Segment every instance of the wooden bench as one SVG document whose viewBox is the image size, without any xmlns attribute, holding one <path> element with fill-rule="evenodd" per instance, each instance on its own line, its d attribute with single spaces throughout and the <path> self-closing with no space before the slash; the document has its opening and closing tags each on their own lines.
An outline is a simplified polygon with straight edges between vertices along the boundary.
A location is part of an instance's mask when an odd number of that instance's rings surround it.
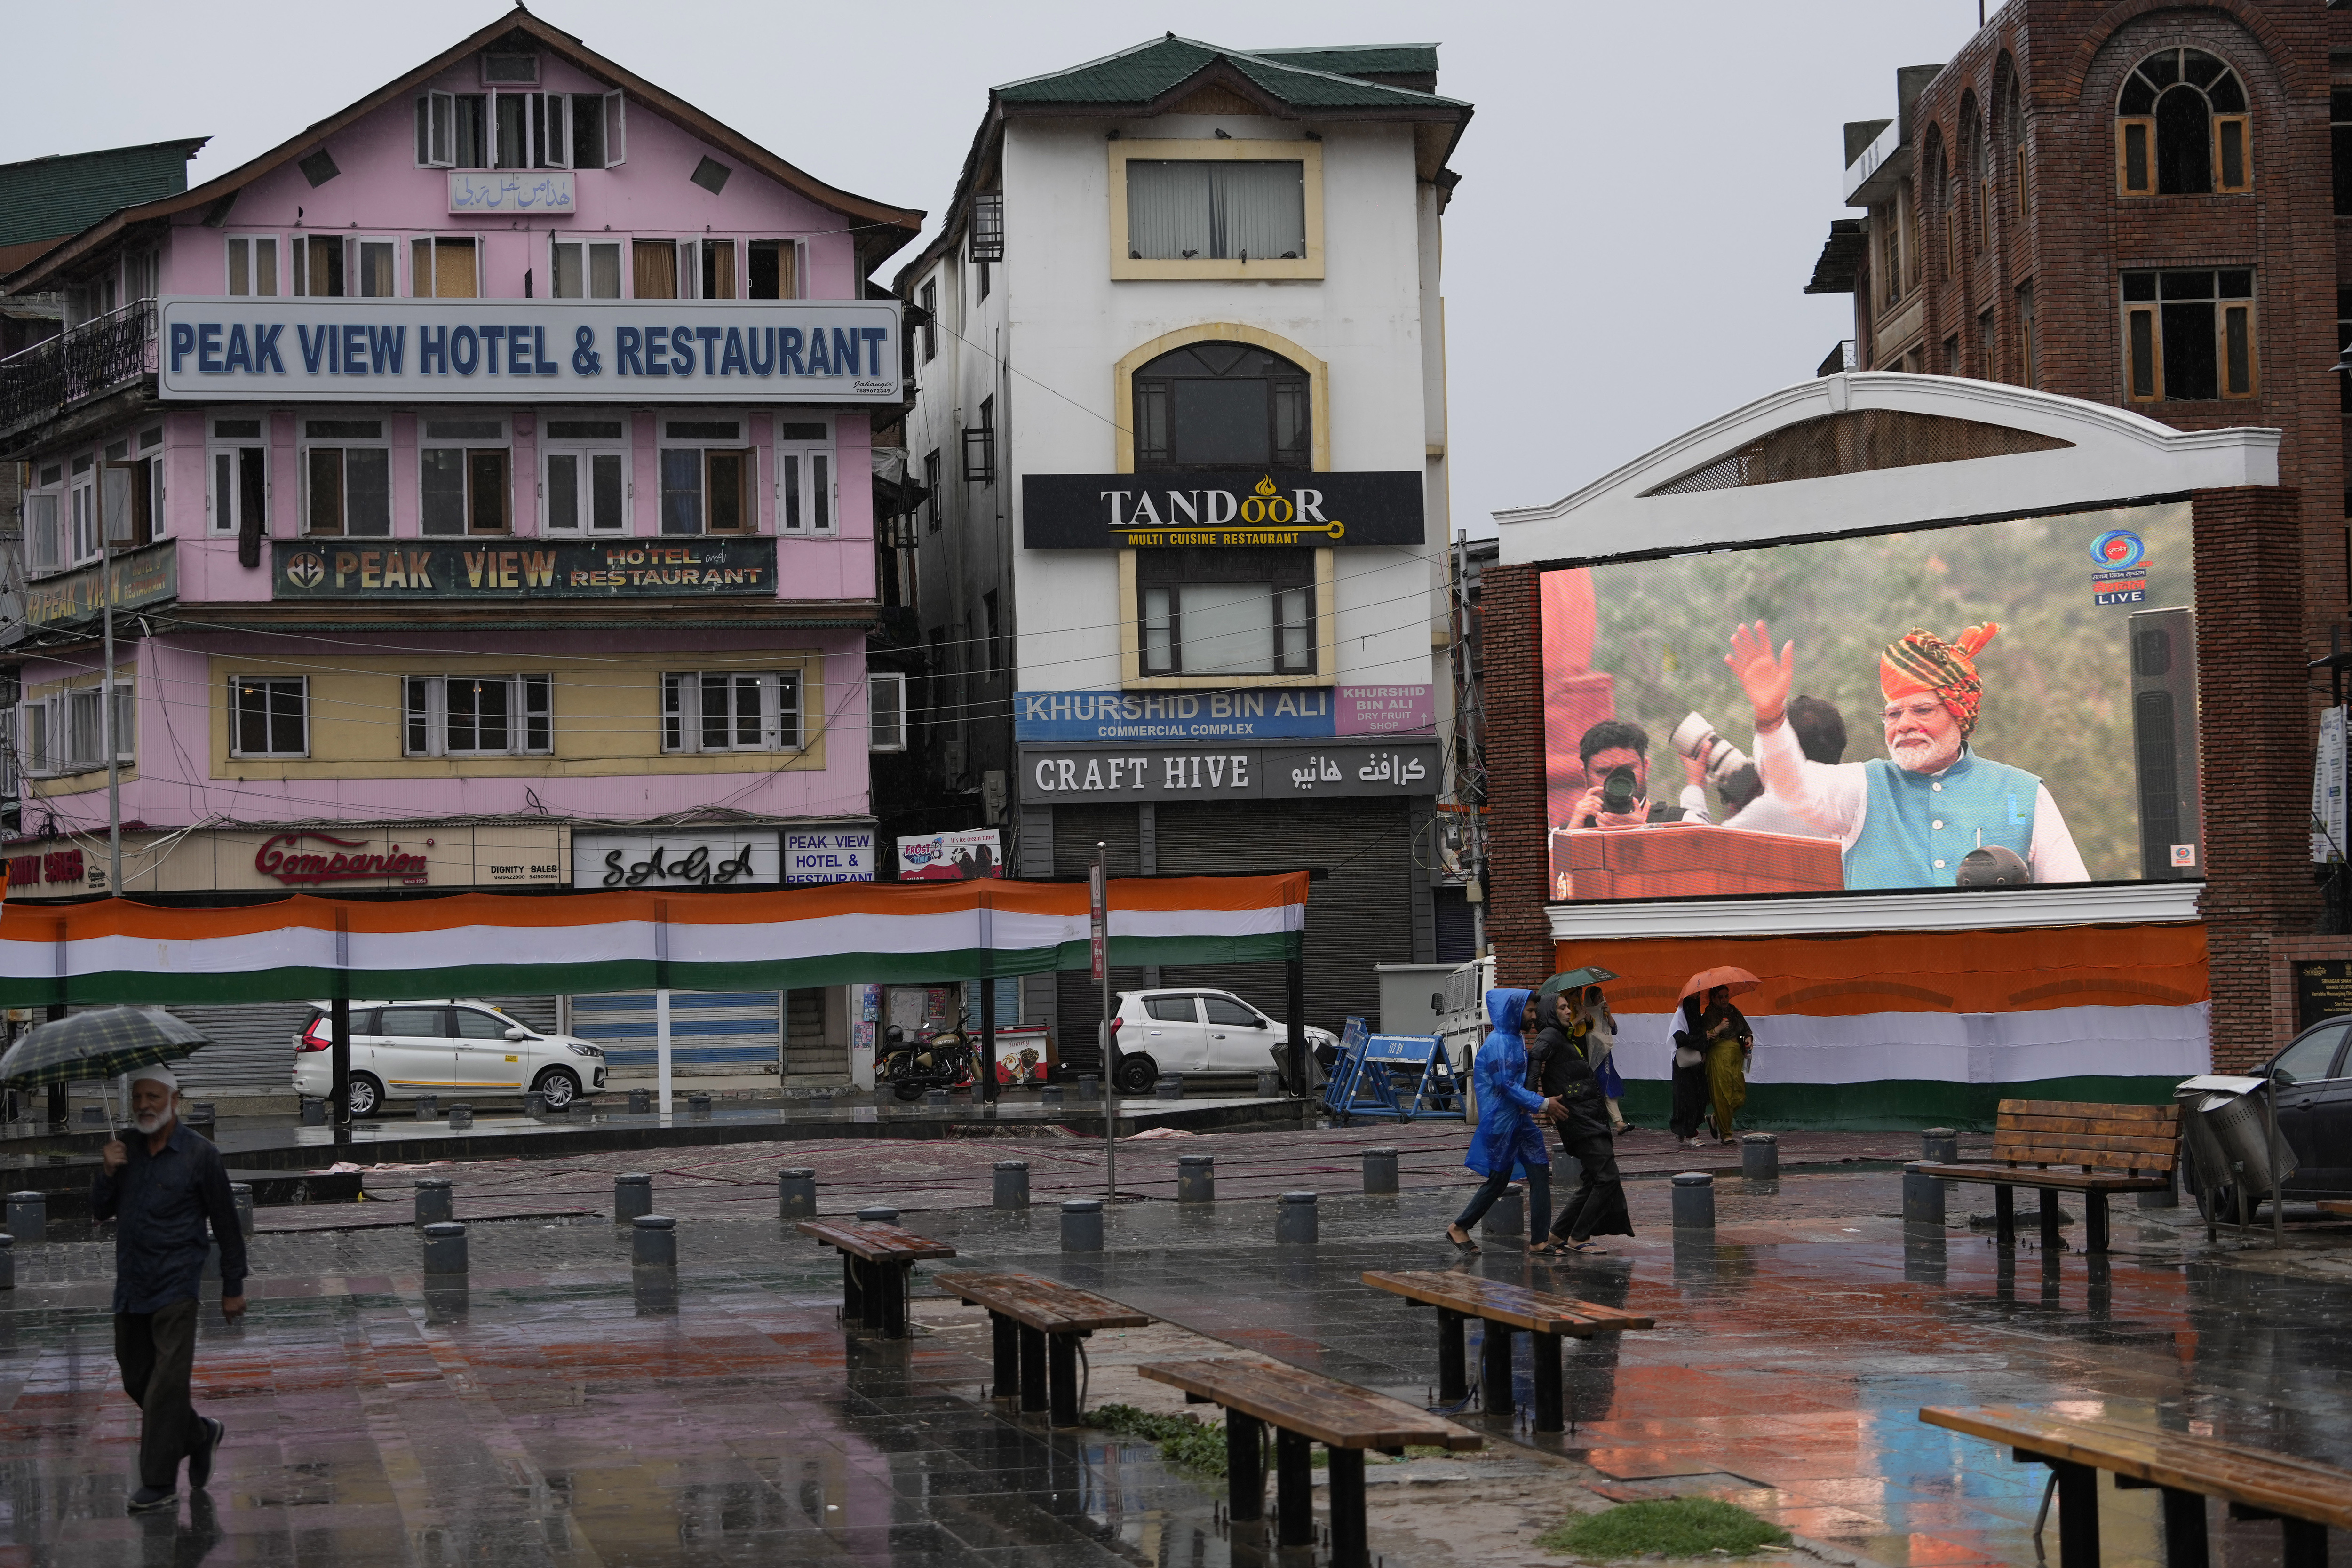
<svg viewBox="0 0 2352 1568">
<path fill-rule="evenodd" d="M 857 1322 L 892 1337 L 906 1335 L 908 1279 L 914 1261 L 956 1257 L 955 1248 L 886 1224 L 809 1220 L 797 1222 L 796 1229 L 841 1252 L 844 1267 L 843 1322 Z"/>
<path fill-rule="evenodd" d="M 2206 1499 L 2224 1499 L 2233 1518 L 2280 1520 L 2284 1568 L 2326 1568 L 2327 1528 L 2352 1531 L 2352 1470 L 2114 1418 L 2073 1418 L 2024 1409 L 1926 1407 L 1919 1414 L 1923 1422 L 2009 1446 L 2018 1462 L 2050 1464 L 2055 1475 L 2060 1506 L 2061 1568 L 2098 1568 L 2101 1559 L 2098 1525 L 2097 1471 L 2114 1473 L 2117 1488 L 2161 1488 L 2167 1568 L 2207 1568 Z"/>
<path fill-rule="evenodd" d="M 1444 1270 L 1367 1271 L 1363 1283 L 1436 1308 L 1439 1334 L 1439 1401 L 1455 1405 L 1468 1398 L 1465 1334 L 1465 1320 L 1477 1317 L 1484 1324 L 1481 1357 L 1482 1409 L 1490 1415 L 1512 1414 L 1512 1331 L 1529 1332 L 1534 1372 L 1535 1430 L 1552 1433 L 1565 1430 L 1559 1339 L 1563 1335 L 1586 1339 L 1596 1333 L 1653 1329 L 1654 1319 L 1493 1280 Z"/>
<path fill-rule="evenodd" d="M 1483 1447 L 1479 1435 L 1423 1409 L 1295 1367 L 1218 1359 L 1142 1364 L 1141 1376 L 1182 1389 L 1189 1403 L 1215 1403 L 1225 1409 L 1231 1517 L 1236 1521 L 1262 1520 L 1264 1504 L 1263 1427 L 1276 1427 L 1277 1540 L 1285 1548 L 1312 1545 L 1311 1443 L 1322 1442 L 1328 1451 L 1328 1506 L 1332 1568 L 1367 1568 L 1363 1456 L 1368 1448 L 1400 1457 L 1407 1445 L 1468 1450 Z"/>
<path fill-rule="evenodd" d="M 2082 1194 L 2085 1210 L 2085 1251 L 2106 1253 L 2109 1241 L 2108 1195 L 2113 1193 L 2169 1190 L 2173 1183 L 2179 1148 L 2179 1110 L 2176 1104 L 2143 1105 L 2005 1100 L 2000 1102 L 1991 1160 L 1981 1163 L 1909 1163 L 1906 1171 L 1944 1180 L 1993 1184 L 1999 1242 L 2012 1246 L 2015 1237 L 2013 1189 L 2019 1185 L 2041 1190 L 2041 1243 L 2046 1253 L 2061 1252 L 2059 1194 Z"/>
<path fill-rule="evenodd" d="M 1022 1411 L 1048 1410 L 1050 1426 L 1075 1425 L 1080 1418 L 1076 1365 L 1076 1342 L 1099 1330 L 1149 1326 L 1151 1317 L 1106 1298 L 1040 1277 L 1016 1272 L 939 1274 L 934 1282 L 964 1303 L 988 1309 L 993 1332 L 994 1396 L 1018 1398 Z"/>
</svg>

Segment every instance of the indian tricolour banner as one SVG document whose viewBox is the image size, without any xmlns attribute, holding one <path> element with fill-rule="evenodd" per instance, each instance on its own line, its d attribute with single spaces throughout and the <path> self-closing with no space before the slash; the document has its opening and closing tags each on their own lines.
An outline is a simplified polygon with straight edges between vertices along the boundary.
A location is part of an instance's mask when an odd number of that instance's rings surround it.
<svg viewBox="0 0 2352 1568">
<path fill-rule="evenodd" d="M 1737 1000 L 1755 1033 L 1746 1120 L 1759 1128 L 1989 1126 L 2002 1097 L 2160 1103 L 2181 1079 L 2211 1070 L 2206 934 L 2200 923 L 2180 923 L 1799 937 L 1628 939 L 1559 942 L 1554 961 L 1562 969 L 1591 963 L 1619 973 L 1605 991 L 1620 1027 L 1614 1059 L 1628 1082 L 1626 1113 L 1650 1128 L 1664 1125 L 1680 988 L 1696 971 L 1726 963 L 1750 971 L 1762 984 Z"/>
<path fill-rule="evenodd" d="M 393 999 L 502 993 L 591 993 L 647 988 L 776 990 L 847 984 L 939 982 L 1084 968 L 1089 960 L 1087 885 L 992 880 L 839 885 L 728 894 L 619 891 L 547 896 L 474 894 L 395 902 L 344 901 L 305 895 L 226 910 L 165 908 L 117 899 L 57 907 L 12 902 L 0 909 L 0 1005 L 305 1001 L 342 995 Z M 1300 954 L 1308 877 L 1299 871 L 1274 876 L 1112 880 L 1109 895 L 1110 962 L 1121 965 L 1217 963 L 1296 959 Z"/>
</svg>

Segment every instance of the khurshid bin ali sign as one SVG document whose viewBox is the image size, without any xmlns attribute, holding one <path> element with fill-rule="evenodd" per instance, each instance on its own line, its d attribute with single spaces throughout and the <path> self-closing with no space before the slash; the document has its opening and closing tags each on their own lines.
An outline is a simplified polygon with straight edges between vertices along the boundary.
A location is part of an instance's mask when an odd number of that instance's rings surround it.
<svg viewBox="0 0 2352 1568">
<path fill-rule="evenodd" d="M 1138 474 L 1029 474 L 1023 479 L 1024 545 L 1031 549 L 1313 546 L 1400 546 L 1422 544 L 1424 538 L 1423 476 L 1418 471 L 1322 472 L 1247 469 L 1232 471 Z"/>
</svg>

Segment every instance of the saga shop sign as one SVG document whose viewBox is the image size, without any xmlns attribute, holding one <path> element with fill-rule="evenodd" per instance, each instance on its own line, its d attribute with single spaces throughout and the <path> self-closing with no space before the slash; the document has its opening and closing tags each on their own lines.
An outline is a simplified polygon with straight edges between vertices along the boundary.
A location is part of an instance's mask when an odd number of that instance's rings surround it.
<svg viewBox="0 0 2352 1568">
<path fill-rule="evenodd" d="M 582 889 L 630 888 L 707 889 L 779 884 L 781 877 L 778 835 L 772 829 L 734 831 L 692 831 L 649 834 L 574 832 L 572 838 L 572 886 Z"/>
<path fill-rule="evenodd" d="M 462 542 L 278 542 L 274 544 L 273 597 L 279 600 L 473 599 L 774 597 L 776 546 L 772 537 L 709 538 L 688 540 L 637 539 L 593 542 L 536 541 L 509 549 Z"/>
</svg>

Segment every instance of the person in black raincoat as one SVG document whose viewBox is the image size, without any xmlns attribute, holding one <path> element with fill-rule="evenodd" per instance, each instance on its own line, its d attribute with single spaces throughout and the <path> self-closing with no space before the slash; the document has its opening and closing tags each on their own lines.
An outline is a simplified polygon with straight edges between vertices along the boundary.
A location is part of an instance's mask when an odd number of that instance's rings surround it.
<svg viewBox="0 0 2352 1568">
<path fill-rule="evenodd" d="M 1538 1036 L 1538 1091 L 1559 1108 L 1553 1114 L 1564 1151 L 1580 1163 L 1578 1192 L 1563 1205 L 1547 1238 L 1529 1249 L 1537 1253 L 1594 1251 L 1592 1235 L 1633 1235 L 1614 1152 L 1611 1117 L 1594 1057 L 1593 1019 L 1584 1011 L 1581 990 L 1559 992 Z"/>
<path fill-rule="evenodd" d="M 1702 1021 L 1706 1005 L 1706 997 L 1696 994 L 1683 999 L 1679 1008 L 1681 1027 L 1675 1029 L 1670 1127 L 1681 1148 L 1699 1148 L 1697 1131 L 1707 1116 L 1710 1096 L 1705 1060 L 1706 1032 Z"/>
</svg>

